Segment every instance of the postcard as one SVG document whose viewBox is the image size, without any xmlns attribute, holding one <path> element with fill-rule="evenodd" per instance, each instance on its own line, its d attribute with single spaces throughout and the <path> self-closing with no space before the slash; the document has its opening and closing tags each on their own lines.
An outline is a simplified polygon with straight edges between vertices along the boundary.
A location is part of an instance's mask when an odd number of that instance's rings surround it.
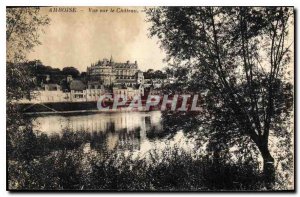
<svg viewBox="0 0 300 197">
<path fill-rule="evenodd" d="M 52 6 L 48 7 L 6 7 L 6 111 L 7 191 L 74 191 L 155 192 L 260 191 L 295 191 L 294 90 L 294 7 L 179 7 L 62 7 Z"/>
</svg>

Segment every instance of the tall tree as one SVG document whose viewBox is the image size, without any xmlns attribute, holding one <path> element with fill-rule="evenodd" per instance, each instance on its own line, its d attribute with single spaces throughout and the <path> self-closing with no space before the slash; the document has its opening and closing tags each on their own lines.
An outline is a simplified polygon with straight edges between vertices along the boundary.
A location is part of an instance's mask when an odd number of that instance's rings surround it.
<svg viewBox="0 0 300 197">
<path fill-rule="evenodd" d="M 40 13 L 40 8 L 36 7 L 21 7 L 17 8 L 9 7 L 6 10 L 6 33 L 7 55 L 7 62 L 11 62 L 13 63 L 20 62 L 24 61 L 28 52 L 33 49 L 33 47 L 40 44 L 39 37 L 43 26 L 47 25 L 50 21 L 48 17 Z"/>
<path fill-rule="evenodd" d="M 26 56 L 29 51 L 33 49 L 34 46 L 40 44 L 39 36 L 43 27 L 49 24 L 49 18 L 40 13 L 40 9 L 37 7 L 7 7 L 6 12 L 6 64 L 6 85 L 7 119 L 7 151 L 8 157 L 17 154 L 11 154 L 16 150 L 22 150 L 22 144 L 27 134 L 20 129 L 20 125 L 29 125 L 24 120 L 21 113 L 19 113 L 18 109 L 14 103 L 14 101 L 21 99 L 25 95 L 29 95 L 32 85 L 34 79 L 31 73 L 29 66 L 25 66 L 27 63 Z M 34 64 L 37 62 L 31 62 Z"/>
<path fill-rule="evenodd" d="M 263 8 L 235 7 L 161 7 L 147 10 L 148 21 L 152 23 L 150 30 L 151 36 L 157 36 L 161 42 L 161 46 L 166 52 L 168 61 L 172 63 L 175 68 L 186 68 L 190 72 L 186 76 L 185 81 L 191 92 L 201 92 L 203 96 L 202 108 L 203 110 L 198 118 L 205 122 L 205 129 L 211 133 L 211 137 L 217 136 L 222 141 L 228 144 L 233 144 L 240 137 L 249 137 L 259 150 L 263 159 L 264 179 L 267 187 L 271 188 L 275 177 L 274 159 L 270 153 L 269 147 L 270 131 L 275 136 L 281 136 L 287 134 L 287 126 L 290 116 L 293 99 L 291 82 L 288 78 L 287 67 L 290 61 L 289 50 L 292 41 L 288 37 L 293 14 L 293 9 L 284 7 L 267 7 Z M 243 140 L 244 146 L 248 146 L 249 140 Z"/>
<path fill-rule="evenodd" d="M 26 61 L 26 56 L 28 52 L 32 50 L 34 46 L 41 44 L 39 40 L 39 37 L 43 27 L 49 24 L 49 17 L 40 14 L 40 9 L 37 7 L 21 7 L 17 8 L 11 7 L 6 8 L 6 55 L 7 69 L 6 67 L 7 75 L 7 88 L 6 90 L 8 103 L 13 99 L 18 99 L 24 95 L 24 94 L 28 94 L 30 89 L 32 80 L 32 76 L 30 76 L 30 69 L 26 66 L 22 66 Z"/>
</svg>

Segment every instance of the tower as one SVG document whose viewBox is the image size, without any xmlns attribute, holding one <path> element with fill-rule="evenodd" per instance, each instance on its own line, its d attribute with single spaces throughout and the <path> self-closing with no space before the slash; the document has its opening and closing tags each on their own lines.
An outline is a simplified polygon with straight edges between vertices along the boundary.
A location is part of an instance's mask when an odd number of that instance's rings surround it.
<svg viewBox="0 0 300 197">
<path fill-rule="evenodd" d="M 144 84 L 144 77 L 143 72 L 139 70 L 136 74 L 136 83 L 139 84 Z"/>
<path fill-rule="evenodd" d="M 67 78 L 67 83 L 71 82 L 73 79 L 72 75 L 68 75 Z"/>
<path fill-rule="evenodd" d="M 50 75 L 46 75 L 46 82 L 49 83 L 50 81 Z"/>
</svg>

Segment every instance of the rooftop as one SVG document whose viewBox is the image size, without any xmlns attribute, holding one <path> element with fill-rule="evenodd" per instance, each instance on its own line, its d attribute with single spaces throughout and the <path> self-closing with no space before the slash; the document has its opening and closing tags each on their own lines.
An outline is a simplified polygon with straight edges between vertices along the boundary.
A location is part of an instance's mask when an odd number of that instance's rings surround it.
<svg viewBox="0 0 300 197">
<path fill-rule="evenodd" d="M 85 90 L 86 88 L 86 86 L 82 81 L 78 80 L 73 80 L 72 82 L 71 80 L 70 86 L 70 90 L 74 90 L 78 91 L 81 90 Z"/>
</svg>

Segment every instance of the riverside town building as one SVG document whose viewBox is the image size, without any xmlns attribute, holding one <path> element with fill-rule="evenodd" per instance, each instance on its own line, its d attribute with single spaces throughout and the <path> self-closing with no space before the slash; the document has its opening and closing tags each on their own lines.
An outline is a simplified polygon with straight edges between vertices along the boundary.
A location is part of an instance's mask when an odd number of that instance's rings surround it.
<svg viewBox="0 0 300 197">
<path fill-rule="evenodd" d="M 87 75 L 85 82 L 74 78 L 70 75 L 61 81 L 54 83 L 50 76 L 48 74 L 36 90 L 31 92 L 30 98 L 25 98 L 19 101 L 21 103 L 44 103 L 67 102 L 75 102 L 96 101 L 104 94 L 120 94 L 126 96 L 128 99 L 132 99 L 135 95 L 144 96 L 145 93 L 143 72 L 139 70 L 137 60 L 132 63 L 130 61 L 122 62 L 115 62 L 112 57 L 109 60 L 105 58 L 94 63 L 89 66 L 86 71 Z M 148 91 L 152 88 L 148 87 Z M 65 83 L 65 86 L 61 85 Z"/>
<path fill-rule="evenodd" d="M 17 102 L 20 103 L 39 104 L 48 103 L 87 102 L 97 102 L 97 106 L 99 110 L 139 110 L 148 110 L 157 109 L 161 110 L 196 111 L 200 110 L 195 106 L 197 105 L 198 95 L 163 95 L 162 92 L 163 85 L 174 83 L 172 77 L 165 80 L 144 79 L 143 72 L 139 70 L 137 60 L 133 64 L 129 61 L 123 63 L 115 62 L 112 57 L 109 60 L 105 58 L 94 63 L 87 67 L 86 77 L 83 81 L 76 79 L 69 75 L 60 81 L 55 80 L 51 80 L 50 75 L 46 75 L 45 79 L 36 90 L 31 92 L 30 98 L 25 98 Z M 103 106 L 108 104 L 112 105 L 107 107 Z"/>
</svg>

